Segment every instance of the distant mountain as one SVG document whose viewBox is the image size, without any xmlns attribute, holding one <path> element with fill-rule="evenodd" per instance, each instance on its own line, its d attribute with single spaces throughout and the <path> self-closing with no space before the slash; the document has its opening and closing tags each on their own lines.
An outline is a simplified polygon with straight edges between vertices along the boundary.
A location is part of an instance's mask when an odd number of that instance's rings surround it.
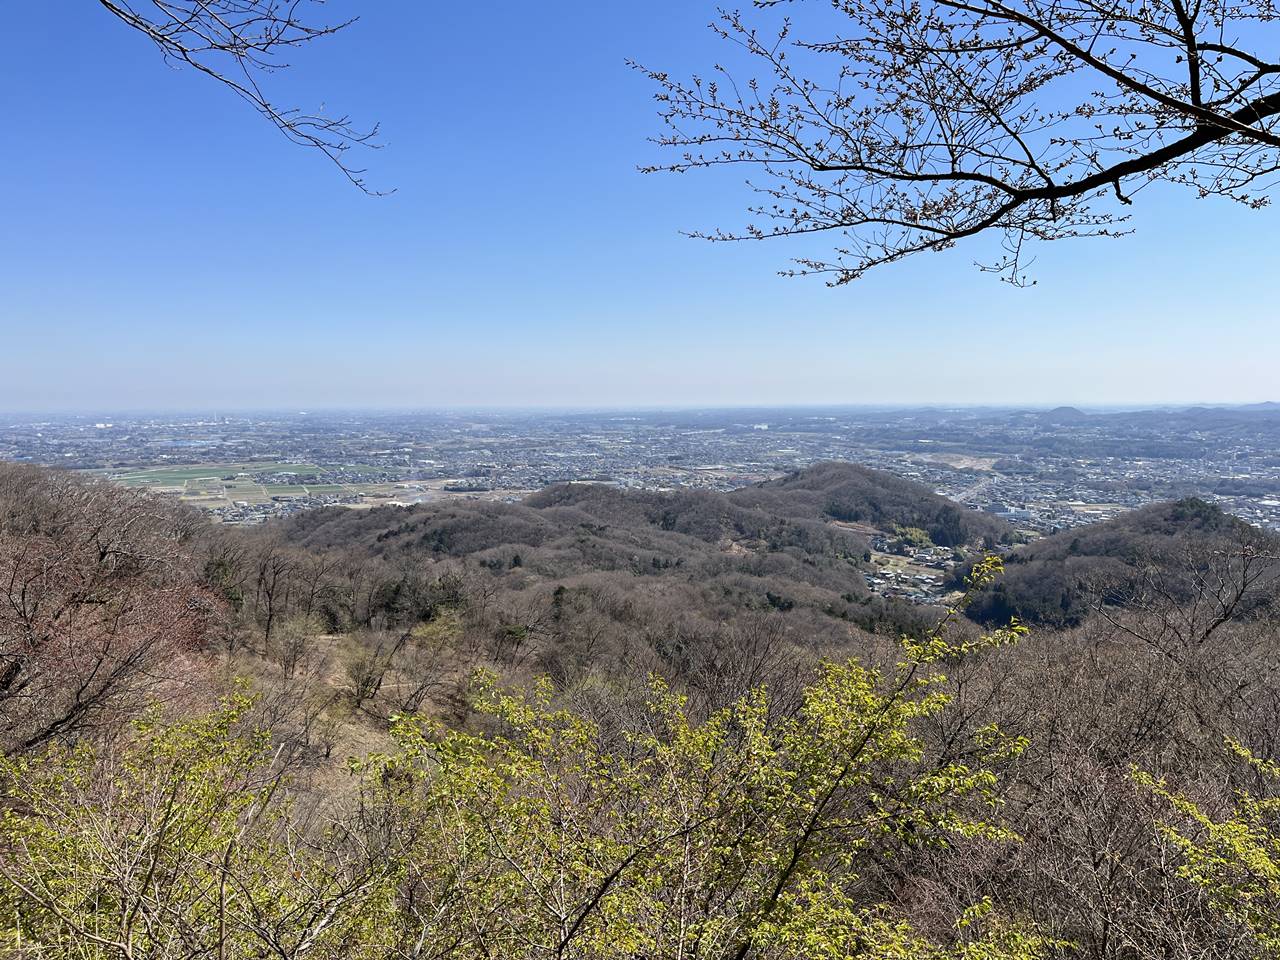
<svg viewBox="0 0 1280 960">
<path fill-rule="evenodd" d="M 1038 418 L 1046 423 L 1057 424 L 1076 423 L 1090 419 L 1090 415 L 1073 406 L 1062 406 L 1037 414 Z"/>
<path fill-rule="evenodd" d="M 1008 523 L 991 515 L 971 510 L 935 493 L 925 485 L 881 471 L 849 463 L 825 462 L 783 477 L 729 493 L 728 498 L 735 503 L 789 516 L 860 523 L 888 531 L 895 526 L 921 528 L 940 547 L 985 542 L 991 545 L 1013 542 L 1014 530 Z"/>
<path fill-rule="evenodd" d="M 1178 598 L 1187 598 L 1196 578 L 1216 562 L 1227 562 L 1246 543 L 1265 553 L 1280 553 L 1280 538 L 1259 530 L 1197 498 L 1147 506 L 1110 520 L 1061 532 L 1015 549 L 1005 557 L 1005 575 L 978 597 L 968 614 L 983 623 L 1002 623 L 1015 616 L 1031 625 L 1072 626 L 1080 623 L 1099 602 L 1125 606 L 1140 592 L 1153 590 Z M 1243 615 L 1268 599 L 1277 582 L 1266 577 L 1252 586 L 1250 599 L 1236 611 Z"/>
<path fill-rule="evenodd" d="M 1141 412 L 1135 416 L 1148 418 L 1162 416 L 1172 421 L 1182 419 L 1220 424 L 1236 422 L 1250 422 L 1259 416 L 1268 417 L 1280 414 L 1280 403 L 1269 401 L 1244 405 L 1216 405 L 1212 406 L 1198 405 L 1185 408 L 1181 410 L 1162 413 Z"/>
</svg>

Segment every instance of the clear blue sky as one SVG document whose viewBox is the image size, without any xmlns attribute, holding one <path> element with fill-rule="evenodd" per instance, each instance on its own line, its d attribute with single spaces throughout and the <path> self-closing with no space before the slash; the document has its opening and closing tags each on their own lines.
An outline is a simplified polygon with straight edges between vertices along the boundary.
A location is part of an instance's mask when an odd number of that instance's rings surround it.
<svg viewBox="0 0 1280 960">
<path fill-rule="evenodd" d="M 1134 210 L 1137 235 L 1126 240 L 1064 242 L 1039 249 L 1037 288 L 1016 291 L 971 268 L 978 246 L 914 259 L 837 290 L 773 275 L 788 259 L 788 244 L 710 245 L 680 237 L 679 229 L 738 223 L 747 198 L 738 173 L 642 177 L 634 166 L 656 155 L 645 139 L 659 129 L 646 81 L 623 64 L 629 56 L 679 73 L 714 62 L 718 47 L 704 28 L 715 8 L 702 0 L 500 3 L 347 0 L 328 5 L 333 16 L 358 9 L 363 20 L 345 33 L 299 52 L 276 88 L 282 99 L 382 122 L 385 149 L 367 157 L 372 183 L 398 190 L 385 200 L 360 196 L 319 156 L 293 146 L 226 91 L 199 76 L 166 66 L 146 42 L 89 3 L 16 3 L 6 10 L 0 93 L 6 128 L 0 160 L 0 410 L 69 409 L 499 405 L 685 405 L 831 403 L 1251 401 L 1280 398 L 1279 211 L 1252 212 L 1180 193 L 1143 192 Z"/>
</svg>

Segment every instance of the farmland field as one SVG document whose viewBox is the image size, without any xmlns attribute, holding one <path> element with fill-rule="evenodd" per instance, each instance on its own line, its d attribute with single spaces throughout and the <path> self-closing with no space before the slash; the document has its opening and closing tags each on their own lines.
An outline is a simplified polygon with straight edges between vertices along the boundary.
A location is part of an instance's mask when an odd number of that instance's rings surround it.
<svg viewBox="0 0 1280 960">
<path fill-rule="evenodd" d="M 334 468 L 308 463 L 276 462 L 222 462 L 192 465 L 178 464 L 120 469 L 96 469 L 86 473 L 117 483 L 175 497 L 192 506 L 207 510 L 217 510 L 243 505 L 254 507 L 312 497 L 344 497 L 348 506 L 371 506 L 384 503 L 406 504 L 455 495 L 442 488 L 450 481 L 334 483 L 301 484 L 289 482 L 289 474 L 301 475 L 320 474 Z M 254 477 L 277 476 L 281 482 L 259 483 Z"/>
<path fill-rule="evenodd" d="M 284 483 L 260 484 L 253 477 L 266 475 L 311 474 L 323 471 L 323 466 L 307 463 L 253 462 L 226 462 L 194 465 L 169 465 L 118 470 L 94 470 L 91 474 L 128 486 L 140 487 L 159 493 L 172 495 L 194 506 L 209 509 L 231 506 L 235 503 L 260 504 L 282 497 L 297 498 L 322 495 L 361 494 L 372 488 L 384 486 L 371 484 L 323 484 L 307 485 Z"/>
<path fill-rule="evenodd" d="M 224 477 L 266 473 L 312 473 L 322 469 L 314 464 L 297 464 L 273 462 L 247 462 L 132 468 L 124 470 L 100 470 L 91 472 L 113 481 L 129 485 L 182 488 L 192 481 L 221 481 Z"/>
</svg>

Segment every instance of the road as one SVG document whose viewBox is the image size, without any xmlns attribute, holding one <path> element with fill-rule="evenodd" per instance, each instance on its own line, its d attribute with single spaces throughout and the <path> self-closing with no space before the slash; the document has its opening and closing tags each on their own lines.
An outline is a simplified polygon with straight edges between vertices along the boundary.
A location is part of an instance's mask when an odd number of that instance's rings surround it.
<svg viewBox="0 0 1280 960">
<path fill-rule="evenodd" d="M 960 503 L 968 503 L 983 493 L 988 489 L 1000 478 L 999 474 L 993 473 L 979 480 L 953 497 L 952 499 Z"/>
</svg>

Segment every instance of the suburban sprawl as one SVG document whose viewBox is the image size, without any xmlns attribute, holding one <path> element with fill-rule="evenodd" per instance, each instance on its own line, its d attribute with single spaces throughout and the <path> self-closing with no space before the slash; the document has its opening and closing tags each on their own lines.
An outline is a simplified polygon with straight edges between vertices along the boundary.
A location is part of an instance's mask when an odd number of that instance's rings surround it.
<svg viewBox="0 0 1280 960">
<path fill-rule="evenodd" d="M 623 488 L 731 490 L 827 460 L 855 462 L 921 482 L 974 510 L 988 511 L 1031 533 L 1042 534 L 1110 518 L 1153 501 L 1196 495 L 1260 527 L 1280 527 L 1280 405 L 1123 411 L 959 409 L 747 409 L 692 411 L 337 413 L 76 416 L 0 419 L 0 459 L 52 464 L 180 498 L 225 523 L 247 525 L 325 505 L 411 504 L 452 497 L 515 500 L 555 482 L 595 481 Z"/>
</svg>

